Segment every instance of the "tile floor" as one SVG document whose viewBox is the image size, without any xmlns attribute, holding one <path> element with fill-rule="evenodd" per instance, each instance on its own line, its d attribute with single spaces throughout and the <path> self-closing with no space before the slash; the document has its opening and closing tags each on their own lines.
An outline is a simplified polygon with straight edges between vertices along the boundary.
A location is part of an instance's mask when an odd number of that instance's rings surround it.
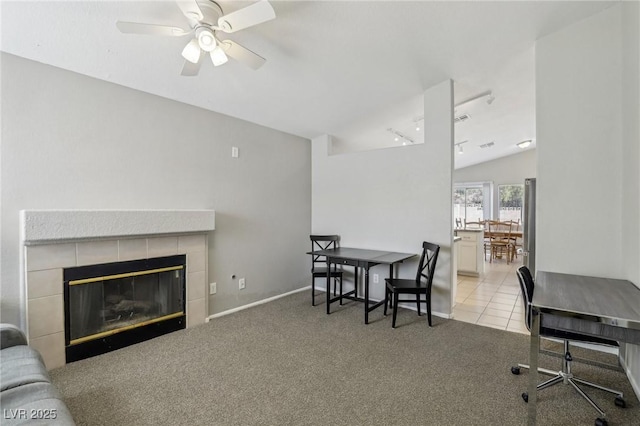
<svg viewBox="0 0 640 426">
<path fill-rule="evenodd" d="M 491 263 L 485 261 L 485 272 L 479 277 L 471 277 L 458 275 L 458 283 L 455 304 L 453 311 L 454 320 L 457 320 L 519 333 L 529 334 L 524 321 L 524 308 L 521 298 L 520 289 L 516 273 L 517 268 L 521 265 L 521 258 L 507 265 L 505 260 L 498 260 Z"/>
</svg>

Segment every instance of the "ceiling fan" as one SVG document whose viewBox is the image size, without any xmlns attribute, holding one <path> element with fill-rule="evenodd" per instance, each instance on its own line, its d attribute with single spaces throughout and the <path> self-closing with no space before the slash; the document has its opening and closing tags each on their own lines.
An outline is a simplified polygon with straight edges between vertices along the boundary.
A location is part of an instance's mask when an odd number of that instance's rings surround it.
<svg viewBox="0 0 640 426">
<path fill-rule="evenodd" d="M 198 74 L 203 57 L 209 55 L 215 67 L 227 62 L 230 57 L 254 69 L 259 69 L 267 60 L 239 44 L 227 39 L 221 40 L 218 33 L 232 33 L 271 20 L 275 18 L 275 11 L 267 0 L 262 0 L 249 6 L 228 14 L 224 16 L 220 6 L 212 0 L 177 0 L 178 5 L 187 19 L 190 28 L 186 30 L 180 27 L 143 23 L 117 21 L 116 26 L 122 33 L 151 35 L 174 36 L 183 36 L 193 34 L 193 38 L 185 47 L 182 52 L 185 61 L 181 74 L 185 76 L 194 76 Z"/>
</svg>

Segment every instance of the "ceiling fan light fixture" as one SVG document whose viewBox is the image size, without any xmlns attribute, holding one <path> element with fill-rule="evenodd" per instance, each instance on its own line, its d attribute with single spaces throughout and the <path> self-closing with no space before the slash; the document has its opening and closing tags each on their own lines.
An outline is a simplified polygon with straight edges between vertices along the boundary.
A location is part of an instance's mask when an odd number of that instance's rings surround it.
<svg viewBox="0 0 640 426">
<path fill-rule="evenodd" d="M 210 54 L 211 59 L 215 67 L 216 66 L 222 65 L 224 64 L 228 61 L 228 57 L 220 46 L 217 46 Z"/>
<path fill-rule="evenodd" d="M 207 52 L 211 52 L 215 49 L 217 44 L 213 32 L 207 28 L 199 28 L 196 33 L 197 35 L 197 40 L 199 45 L 201 49 Z"/>
<path fill-rule="evenodd" d="M 192 63 L 198 63 L 200 59 L 201 51 L 199 43 L 197 39 L 192 39 L 185 47 L 182 52 L 182 55 L 184 59 Z"/>
</svg>

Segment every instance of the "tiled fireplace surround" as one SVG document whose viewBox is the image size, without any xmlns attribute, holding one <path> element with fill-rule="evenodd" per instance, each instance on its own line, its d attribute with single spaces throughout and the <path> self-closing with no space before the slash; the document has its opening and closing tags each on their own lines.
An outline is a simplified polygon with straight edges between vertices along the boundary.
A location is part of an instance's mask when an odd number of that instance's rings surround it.
<svg viewBox="0 0 640 426">
<path fill-rule="evenodd" d="M 23 211 L 21 215 L 22 239 L 24 247 L 24 281 L 27 312 L 27 323 L 29 343 L 41 353 L 48 369 L 59 367 L 65 364 L 63 268 L 182 254 L 186 255 L 187 268 L 186 285 L 186 303 L 187 327 L 192 327 L 205 322 L 208 312 L 206 290 L 208 279 L 208 242 L 207 233 L 214 229 L 214 212 L 209 210 L 188 211 Z"/>
</svg>

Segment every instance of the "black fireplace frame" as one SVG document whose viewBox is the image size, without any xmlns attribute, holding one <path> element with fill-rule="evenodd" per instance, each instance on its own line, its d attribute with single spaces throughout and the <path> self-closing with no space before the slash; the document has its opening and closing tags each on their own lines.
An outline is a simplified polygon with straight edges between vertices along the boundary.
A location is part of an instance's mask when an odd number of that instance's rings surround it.
<svg viewBox="0 0 640 426">
<path fill-rule="evenodd" d="M 175 255 L 171 256 L 134 260 L 68 268 L 63 269 L 64 293 L 65 332 L 65 354 L 67 363 L 72 362 L 102 354 L 151 339 L 172 332 L 186 328 L 186 282 L 187 272 L 186 255 Z M 182 283 L 182 314 L 174 315 L 170 318 L 124 330 L 116 330 L 112 333 L 103 337 L 71 345 L 70 334 L 70 319 L 69 282 L 75 280 L 129 273 L 135 271 L 159 269 L 174 266 L 183 266 Z"/>
</svg>

